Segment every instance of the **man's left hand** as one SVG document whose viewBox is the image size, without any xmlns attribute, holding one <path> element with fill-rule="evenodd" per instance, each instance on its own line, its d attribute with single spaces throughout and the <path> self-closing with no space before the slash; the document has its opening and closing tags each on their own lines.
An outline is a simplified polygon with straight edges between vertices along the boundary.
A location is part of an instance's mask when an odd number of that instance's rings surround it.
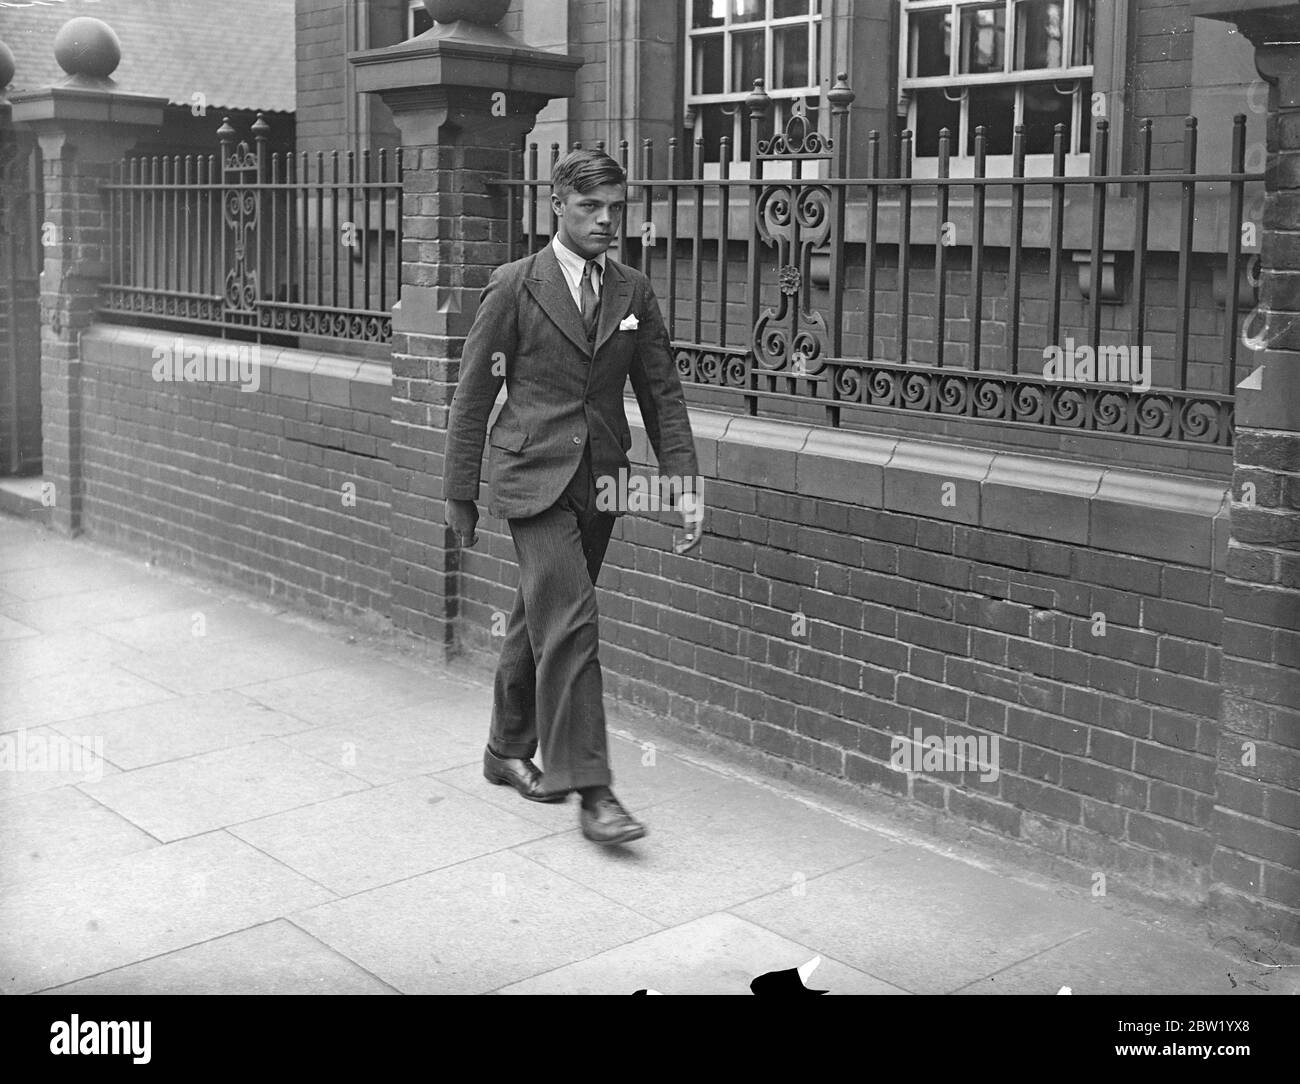
<svg viewBox="0 0 1300 1084">
<path fill-rule="evenodd" d="M 693 550 L 699 545 L 703 533 L 704 505 L 701 495 L 697 492 L 687 492 L 682 494 L 679 504 L 682 513 L 684 533 L 680 539 L 674 543 L 674 551 L 678 554 L 684 554 Z"/>
</svg>

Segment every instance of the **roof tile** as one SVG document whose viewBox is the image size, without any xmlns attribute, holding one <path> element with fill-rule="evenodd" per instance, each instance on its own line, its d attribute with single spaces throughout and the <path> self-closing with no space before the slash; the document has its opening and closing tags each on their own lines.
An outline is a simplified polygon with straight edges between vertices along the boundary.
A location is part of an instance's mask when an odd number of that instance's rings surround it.
<svg viewBox="0 0 1300 1084">
<path fill-rule="evenodd" d="M 208 108 L 247 109 L 291 112 L 295 107 L 295 49 L 294 0 L 78 0 L 0 0 L 0 39 L 15 53 L 16 71 L 9 91 L 41 88 L 65 78 L 53 55 L 53 40 L 59 28 L 72 18 L 91 15 L 111 25 L 122 43 L 122 62 L 113 77 L 124 91 L 162 95 L 175 104 L 194 105 L 198 93 Z"/>
</svg>

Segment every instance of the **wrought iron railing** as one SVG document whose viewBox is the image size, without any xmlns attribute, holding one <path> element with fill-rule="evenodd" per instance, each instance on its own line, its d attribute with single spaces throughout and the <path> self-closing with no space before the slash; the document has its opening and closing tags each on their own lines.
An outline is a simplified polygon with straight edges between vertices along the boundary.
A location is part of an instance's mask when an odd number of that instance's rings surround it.
<svg viewBox="0 0 1300 1084">
<path fill-rule="evenodd" d="M 379 345 L 391 341 L 391 305 L 397 300 L 400 270 L 402 185 L 400 156 L 383 150 L 309 155 L 267 151 L 268 126 L 260 115 L 252 127 L 253 143 L 237 142 L 228 120 L 219 128 L 220 155 L 132 157 L 119 164 L 105 190 L 108 202 L 111 251 L 108 281 L 101 290 L 101 313 L 264 335 L 317 336 Z"/>
<path fill-rule="evenodd" d="M 769 102 L 759 82 L 748 100 L 752 150 L 748 178 L 728 176 L 729 147 L 723 139 L 718 177 L 706 177 L 700 140 L 689 170 L 679 176 L 677 139 L 669 140 L 667 176 L 655 176 L 654 144 L 644 141 L 618 243 L 617 257 L 640 266 L 655 282 L 687 392 L 755 414 L 812 404 L 824 425 L 841 426 L 846 412 L 885 410 L 1205 446 L 1229 446 L 1240 353 L 1261 345 L 1258 317 L 1239 296 L 1255 278 L 1242 246 L 1247 186 L 1260 186 L 1264 175 L 1244 170 L 1245 117 L 1234 117 L 1229 172 L 1197 173 L 1197 121 L 1187 117 L 1180 172 L 1151 172 L 1152 123 L 1143 120 L 1137 130 L 1137 172 L 1113 175 L 1107 159 L 1108 122 L 1100 118 L 1093 133 L 1093 174 L 1066 177 L 1063 125 L 1056 128 L 1051 176 L 1026 176 L 1023 129 L 1016 126 L 1010 176 L 985 176 L 985 130 L 975 129 L 971 176 L 950 177 L 950 132 L 940 133 L 937 176 L 911 177 L 912 132 L 901 132 L 893 174 L 881 169 L 881 137 L 873 130 L 866 141 L 866 176 L 848 176 L 848 108 L 853 96 L 842 74 L 830 94 L 832 134 L 820 133 L 798 113 L 779 133 L 763 132 Z M 534 142 L 503 184 L 512 198 L 513 253 L 522 256 L 548 242 L 544 196 L 549 193 Z M 1095 377 L 1088 379 L 1083 346 L 1090 349 Z M 614 154 L 630 167 L 626 139 Z M 1074 352 L 1053 368 L 1054 350 Z"/>
</svg>

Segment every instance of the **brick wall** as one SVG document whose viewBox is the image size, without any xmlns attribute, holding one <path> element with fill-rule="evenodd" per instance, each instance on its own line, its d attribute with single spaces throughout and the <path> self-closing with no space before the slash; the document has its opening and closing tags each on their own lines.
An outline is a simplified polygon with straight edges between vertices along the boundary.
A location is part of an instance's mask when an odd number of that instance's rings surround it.
<svg viewBox="0 0 1300 1084">
<path fill-rule="evenodd" d="M 1184 121 L 1191 110 L 1191 75 L 1194 22 L 1190 9 L 1190 0 L 1135 0 L 1130 43 L 1130 108 L 1135 119 L 1149 117 L 1153 120 L 1152 167 L 1156 170 L 1173 170 L 1182 166 Z M 1222 163 L 1211 163 L 1215 171 L 1228 168 Z M 1131 141 L 1129 153 L 1136 154 L 1137 142 Z M 1204 124 L 1212 118 L 1200 118 Z"/>
<path fill-rule="evenodd" d="M 296 0 L 296 118 L 297 150 L 311 152 L 344 149 L 348 145 L 346 89 L 345 23 L 352 5 L 345 0 Z"/>
<path fill-rule="evenodd" d="M 611 695 L 785 761 L 955 817 L 977 834 L 988 833 L 1047 854 L 1082 880 L 1103 872 L 1113 890 L 1204 900 L 1213 841 L 1209 830 L 1215 798 L 1225 485 L 1170 482 L 1128 471 L 1092 467 L 1061 481 L 1059 464 L 876 437 L 818 432 L 797 425 L 699 415 L 696 424 L 710 521 L 699 558 L 671 554 L 671 514 L 627 516 L 616 527 L 598 592 L 606 686 Z M 493 616 L 510 608 L 515 575 L 509 534 L 489 518 L 480 548 L 462 553 L 461 636 L 488 666 L 494 661 Z M 999 735 L 1001 775 L 903 774 L 890 767 L 893 739 L 919 730 L 926 736 Z M 954 482 L 956 504 L 948 510 L 935 498 L 945 481 Z M 645 440 L 638 430 L 634 450 L 645 460 Z"/>
<path fill-rule="evenodd" d="M 83 335 L 83 528 L 89 533 L 155 556 L 162 564 L 181 567 L 324 613 L 384 615 L 388 613 L 390 380 L 388 367 L 261 346 L 258 391 L 246 392 L 236 383 L 159 382 L 152 377 L 156 349 L 173 349 L 175 333 L 99 325 Z M 180 340 L 188 347 L 204 348 L 211 340 L 185 334 Z"/>
<path fill-rule="evenodd" d="M 570 110 L 570 141 L 582 141 L 588 144 L 613 138 L 608 126 L 608 0 L 569 0 L 569 24 L 572 29 L 569 52 L 582 57 L 585 63 L 578 73 L 578 86 Z"/>
</svg>

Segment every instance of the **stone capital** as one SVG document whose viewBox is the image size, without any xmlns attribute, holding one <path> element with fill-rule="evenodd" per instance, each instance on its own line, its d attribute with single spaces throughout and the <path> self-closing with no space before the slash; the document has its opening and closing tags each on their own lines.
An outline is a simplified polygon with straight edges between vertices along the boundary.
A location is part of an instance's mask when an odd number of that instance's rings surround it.
<svg viewBox="0 0 1300 1084">
<path fill-rule="evenodd" d="M 538 112 L 553 98 L 572 96 L 582 58 L 533 48 L 493 28 L 472 27 L 459 21 L 390 47 L 354 53 L 350 57 L 359 91 L 378 94 L 391 110 L 407 146 L 426 146 L 471 141 L 478 146 L 514 146 L 533 126 Z"/>
<path fill-rule="evenodd" d="M 549 100 L 545 97 L 521 92 L 496 92 L 481 87 L 443 84 L 418 87 L 400 87 L 376 91 L 388 107 L 407 147 L 460 145 L 470 142 L 479 147 L 514 147 L 535 125 L 537 115 Z"/>
<path fill-rule="evenodd" d="M 1296 28 L 1296 39 L 1287 44 L 1264 42 L 1251 38 L 1255 45 L 1255 66 L 1260 77 L 1277 89 L 1279 109 L 1287 110 L 1300 108 L 1300 28 Z"/>
<path fill-rule="evenodd" d="M 69 80 L 62 84 L 15 94 L 10 97 L 12 123 L 16 129 L 32 132 L 39 139 L 43 155 L 56 158 L 70 145 L 76 148 L 78 159 L 85 161 L 109 161 L 118 159 L 149 132 L 161 126 L 167 101 L 164 97 L 126 93 L 100 86 L 90 87 Z"/>
</svg>

